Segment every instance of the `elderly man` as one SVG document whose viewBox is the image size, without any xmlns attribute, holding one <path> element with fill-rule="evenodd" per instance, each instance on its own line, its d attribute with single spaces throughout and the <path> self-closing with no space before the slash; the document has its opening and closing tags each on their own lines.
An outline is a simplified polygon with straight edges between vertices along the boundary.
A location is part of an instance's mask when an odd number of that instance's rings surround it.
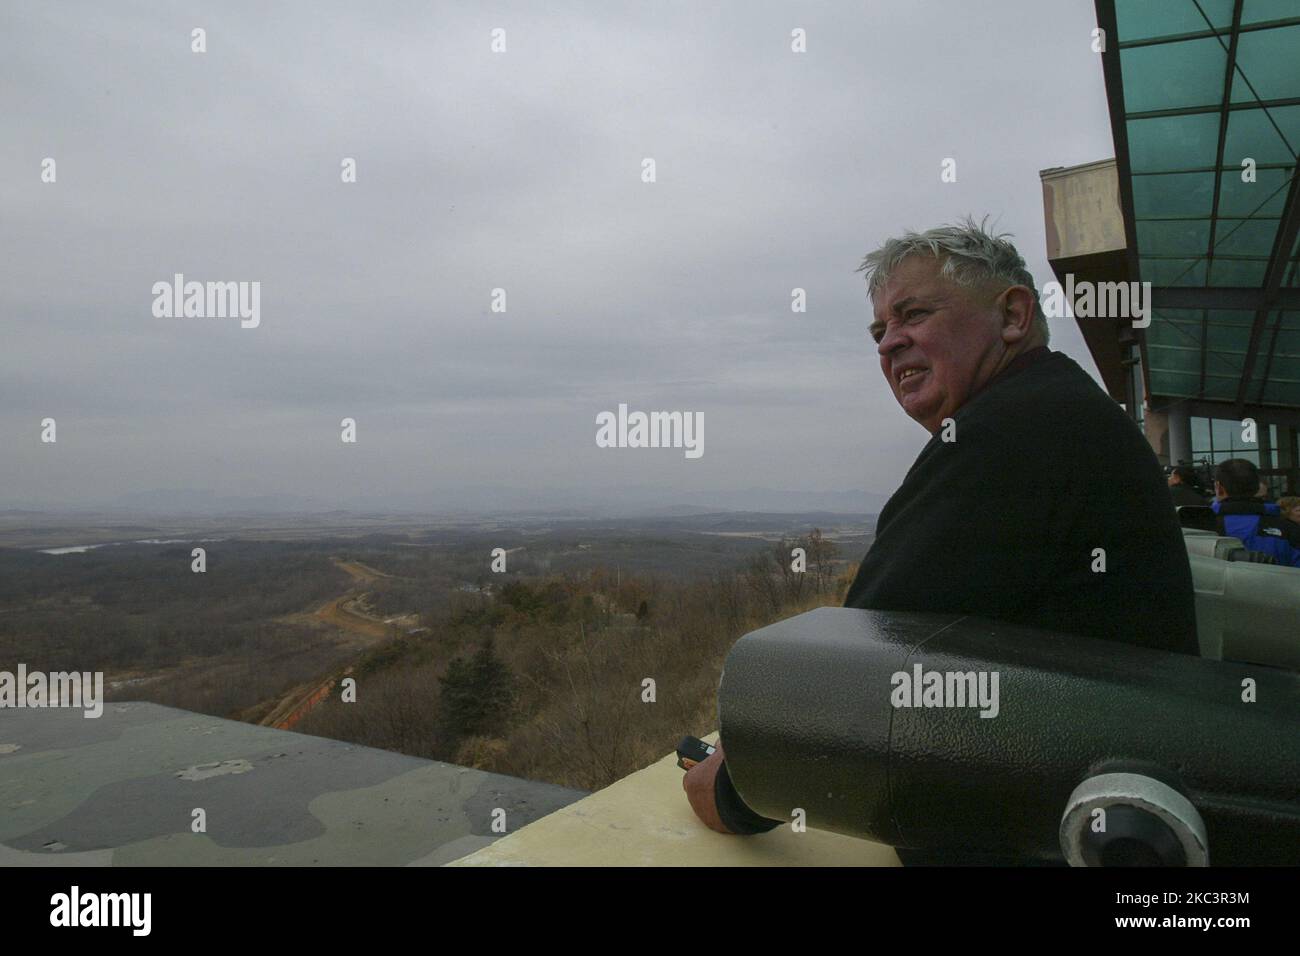
<svg viewBox="0 0 1300 956">
<path fill-rule="evenodd" d="M 970 222 L 889 240 L 862 263 L 874 309 L 873 336 L 884 376 L 902 410 L 932 436 L 879 516 L 875 538 L 848 592 L 845 606 L 883 610 L 958 612 L 1060 632 L 1194 655 L 1198 652 L 1191 569 L 1161 468 L 1139 428 L 1072 359 L 1047 349 L 1048 328 L 1031 278 L 1015 246 Z M 752 814 L 732 788 L 720 747 L 710 758 L 689 770 L 683 785 L 703 822 L 720 832 L 755 833 L 777 824 Z"/>
</svg>

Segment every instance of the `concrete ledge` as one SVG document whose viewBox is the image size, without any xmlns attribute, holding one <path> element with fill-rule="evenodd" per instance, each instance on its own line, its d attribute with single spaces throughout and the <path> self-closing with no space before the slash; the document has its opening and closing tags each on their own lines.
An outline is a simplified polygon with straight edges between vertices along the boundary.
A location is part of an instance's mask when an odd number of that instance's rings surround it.
<svg viewBox="0 0 1300 956">
<path fill-rule="evenodd" d="M 753 837 L 726 836 L 707 829 L 692 813 L 681 785 L 682 774 L 673 753 L 661 760 L 498 840 L 493 844 L 454 861 L 450 866 L 900 866 L 894 848 L 814 829 L 798 834 L 787 825 Z"/>
</svg>

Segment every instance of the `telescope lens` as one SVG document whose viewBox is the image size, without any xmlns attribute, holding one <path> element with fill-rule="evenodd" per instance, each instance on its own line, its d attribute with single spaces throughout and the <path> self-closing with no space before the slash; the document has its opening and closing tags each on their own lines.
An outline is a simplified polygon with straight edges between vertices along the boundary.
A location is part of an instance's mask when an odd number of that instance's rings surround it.
<svg viewBox="0 0 1300 956">
<path fill-rule="evenodd" d="M 1129 805 L 1114 805 L 1107 809 L 1107 832 L 1097 833 L 1089 830 L 1084 839 L 1084 857 L 1092 866 L 1124 867 L 1186 866 L 1186 855 L 1177 836 L 1165 822 L 1141 808 Z"/>
</svg>

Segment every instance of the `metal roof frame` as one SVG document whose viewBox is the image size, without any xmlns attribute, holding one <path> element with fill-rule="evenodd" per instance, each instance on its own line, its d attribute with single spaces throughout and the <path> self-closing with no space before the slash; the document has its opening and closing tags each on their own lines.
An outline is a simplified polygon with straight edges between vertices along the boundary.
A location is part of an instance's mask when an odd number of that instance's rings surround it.
<svg viewBox="0 0 1300 956">
<path fill-rule="evenodd" d="M 1223 36 L 1231 30 L 1236 33 L 1245 33 L 1300 25 L 1300 17 L 1281 18 L 1269 21 L 1262 21 L 1244 25 L 1240 24 L 1240 3 L 1234 12 L 1233 27 L 1221 29 L 1213 28 L 1179 34 L 1172 34 L 1155 37 L 1122 41 L 1117 45 L 1121 49 L 1126 49 Z M 1107 36 L 1115 35 L 1108 31 Z"/>
<path fill-rule="evenodd" d="M 1269 312 L 1273 310 L 1280 295 L 1282 280 L 1289 264 L 1288 260 L 1300 228 L 1300 177 L 1293 171 L 1289 192 L 1281 222 L 1277 231 L 1265 275 L 1263 300 L 1256 312 L 1236 401 L 1238 406 L 1244 405 L 1247 391 L 1256 362 L 1260 342 Z M 1268 379 L 1265 375 L 1260 381 L 1260 395 Z"/>
<path fill-rule="evenodd" d="M 1207 270 L 1212 267 L 1216 240 L 1223 173 L 1222 169 L 1228 126 L 1228 109 L 1235 74 L 1237 49 L 1244 0 L 1235 0 L 1224 78 L 1220 115 L 1211 212 L 1207 255 Z M 1204 397 L 1206 383 L 1206 366 L 1209 349 L 1209 335 L 1208 314 L 1203 312 L 1201 326 L 1200 377 L 1197 393 L 1198 397 Z"/>
<path fill-rule="evenodd" d="M 1129 280 L 1136 280 L 1140 275 L 1136 237 L 1136 227 L 1127 128 L 1124 110 L 1123 78 L 1118 45 L 1107 44 L 1102 55 L 1103 74 L 1113 138 L 1121 212 L 1125 237 L 1125 259 Z M 1098 26 L 1107 38 L 1118 37 L 1117 21 L 1114 0 L 1094 0 Z M 1139 332 L 1136 338 L 1139 351 L 1144 392 L 1151 395 L 1150 372 L 1145 334 Z"/>
<path fill-rule="evenodd" d="M 1217 113 L 1219 124 L 1214 165 L 1144 172 L 1136 175 L 1171 175 L 1191 172 L 1214 173 L 1207 248 L 1203 257 L 1207 277 L 1215 260 L 1267 262 L 1260 287 L 1166 286 L 1153 288 L 1151 307 L 1157 309 L 1231 309 L 1255 312 L 1245 351 L 1214 349 L 1215 354 L 1241 355 L 1243 361 L 1235 391 L 1235 406 L 1244 407 L 1257 366 L 1262 370 L 1255 395 L 1261 402 L 1271 374 L 1284 311 L 1300 311 L 1300 289 L 1294 286 L 1297 264 L 1293 252 L 1300 229 L 1300 162 L 1259 164 L 1258 168 L 1290 170 L 1289 189 L 1280 215 L 1220 215 L 1223 174 L 1238 167 L 1223 165 L 1229 118 L 1235 110 L 1263 110 L 1294 158 L 1296 153 L 1267 109 L 1300 105 L 1300 96 L 1260 100 L 1237 60 L 1238 40 L 1241 34 L 1277 28 L 1300 26 L 1300 16 L 1242 25 L 1244 0 L 1234 0 L 1230 25 L 1196 31 L 1119 42 L 1115 0 L 1095 0 L 1097 23 L 1110 41 L 1101 57 L 1116 157 L 1121 210 L 1126 239 L 1126 259 L 1130 280 L 1141 276 L 1128 133 L 1129 120 Z M 1225 51 L 1226 61 L 1220 103 L 1126 113 L 1120 50 L 1207 38 L 1216 38 Z M 1225 222 L 1274 222 L 1278 224 L 1268 258 L 1214 252 L 1216 245 L 1228 237 L 1218 228 L 1221 219 Z M 1200 359 L 1198 397 L 1204 397 L 1208 378 L 1225 378 L 1225 374 L 1208 370 L 1210 315 L 1202 310 L 1199 341 Z M 1152 394 L 1147 336 L 1143 331 L 1138 336 L 1145 390 Z M 1231 102 L 1233 87 L 1238 74 L 1253 96 L 1249 101 Z M 1141 221 L 1204 220 L 1200 216 L 1144 216 Z M 1179 260 L 1188 256 L 1143 254 L 1141 258 Z"/>
</svg>

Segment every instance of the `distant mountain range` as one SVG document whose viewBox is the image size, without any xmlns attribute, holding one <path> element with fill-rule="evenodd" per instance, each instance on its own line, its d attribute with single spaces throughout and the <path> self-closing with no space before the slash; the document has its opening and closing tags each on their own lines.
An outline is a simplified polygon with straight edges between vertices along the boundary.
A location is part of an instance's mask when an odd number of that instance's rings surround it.
<svg viewBox="0 0 1300 956">
<path fill-rule="evenodd" d="M 679 516 L 724 512 L 806 513 L 821 512 L 850 515 L 878 514 L 889 495 L 859 490 L 811 492 L 752 487 L 719 491 L 676 494 L 659 486 L 641 485 L 594 490 L 534 489 L 503 486 L 462 486 L 418 496 L 376 497 L 352 500 L 333 500 L 286 494 L 226 496 L 207 489 L 156 489 L 134 492 L 99 501 L 61 508 L 29 503 L 6 504 L 6 510 L 62 511 L 69 510 L 119 511 L 136 513 L 210 515 L 247 513 L 471 514 L 551 513 L 578 517 Z"/>
</svg>

